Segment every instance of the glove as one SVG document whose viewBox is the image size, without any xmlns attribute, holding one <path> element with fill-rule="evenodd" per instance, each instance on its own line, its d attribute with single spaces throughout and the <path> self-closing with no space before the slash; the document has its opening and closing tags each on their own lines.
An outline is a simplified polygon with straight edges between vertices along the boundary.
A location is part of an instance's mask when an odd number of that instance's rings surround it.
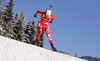
<svg viewBox="0 0 100 61">
<path fill-rule="evenodd" d="M 49 23 L 52 23 L 50 20 Z"/>
<path fill-rule="evenodd" d="M 53 46 L 55 45 L 51 44 L 51 47 L 53 51 L 57 51 L 57 49 Z"/>
<path fill-rule="evenodd" d="M 36 18 L 37 17 L 35 13 L 34 17 Z"/>
</svg>

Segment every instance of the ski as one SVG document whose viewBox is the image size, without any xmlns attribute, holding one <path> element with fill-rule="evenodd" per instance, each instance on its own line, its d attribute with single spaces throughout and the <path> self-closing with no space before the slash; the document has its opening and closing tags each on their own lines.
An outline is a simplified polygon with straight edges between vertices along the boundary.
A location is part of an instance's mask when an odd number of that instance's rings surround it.
<svg viewBox="0 0 100 61">
<path fill-rule="evenodd" d="M 68 52 L 60 51 L 54 51 L 57 52 L 65 54 L 70 54 Z"/>
</svg>

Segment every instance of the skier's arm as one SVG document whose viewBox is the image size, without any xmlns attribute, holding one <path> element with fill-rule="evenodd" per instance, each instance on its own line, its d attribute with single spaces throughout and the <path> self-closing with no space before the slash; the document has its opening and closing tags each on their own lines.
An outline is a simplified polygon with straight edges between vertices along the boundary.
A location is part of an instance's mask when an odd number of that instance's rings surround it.
<svg viewBox="0 0 100 61">
<path fill-rule="evenodd" d="M 38 10 L 34 16 L 35 17 L 37 17 L 38 14 L 42 14 L 44 12 L 39 11 Z"/>
<path fill-rule="evenodd" d="M 54 20 L 55 18 L 52 14 L 51 17 L 51 22 L 50 20 L 51 24 Z"/>
</svg>

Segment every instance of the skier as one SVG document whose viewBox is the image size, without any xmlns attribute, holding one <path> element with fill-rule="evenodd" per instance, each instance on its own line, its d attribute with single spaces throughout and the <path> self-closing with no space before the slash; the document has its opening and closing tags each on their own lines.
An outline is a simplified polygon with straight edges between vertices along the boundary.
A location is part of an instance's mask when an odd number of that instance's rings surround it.
<svg viewBox="0 0 100 61">
<path fill-rule="evenodd" d="M 42 29 L 45 31 L 46 35 L 48 38 L 51 45 L 51 47 L 53 51 L 57 51 L 58 50 L 54 47 L 52 39 L 50 35 L 50 31 L 48 26 L 48 22 L 51 23 L 52 23 L 55 18 L 51 13 L 51 10 L 49 9 L 45 12 L 39 11 L 38 10 L 34 16 L 36 18 L 39 13 L 40 15 L 40 20 L 38 22 L 39 26 L 38 24 L 38 32 L 35 43 L 33 44 L 36 44 L 39 40 L 40 36 L 42 33 Z M 52 19 L 51 20 L 51 21 L 48 20 Z"/>
</svg>

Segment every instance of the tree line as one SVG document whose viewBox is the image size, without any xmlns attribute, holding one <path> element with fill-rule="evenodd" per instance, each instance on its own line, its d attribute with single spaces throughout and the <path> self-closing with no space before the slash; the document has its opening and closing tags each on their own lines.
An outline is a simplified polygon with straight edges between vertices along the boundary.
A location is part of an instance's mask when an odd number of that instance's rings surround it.
<svg viewBox="0 0 100 61">
<path fill-rule="evenodd" d="M 35 27 L 35 22 L 30 20 L 29 20 L 27 24 L 25 22 L 25 17 L 23 12 L 20 14 L 18 14 L 18 12 L 14 15 L 13 16 L 13 12 L 14 14 L 13 9 L 15 5 L 14 0 L 9 0 L 8 4 L 4 4 L 4 0 L 0 0 L 0 35 L 2 35 L 2 36 L 17 40 L 18 41 L 24 42 L 30 44 L 35 44 L 33 43 L 37 40 L 35 40 L 38 33 L 38 30 L 36 26 Z M 44 35 L 44 31 L 40 37 L 39 42 L 35 45 L 37 45 L 41 47 L 43 47 Z"/>
</svg>

